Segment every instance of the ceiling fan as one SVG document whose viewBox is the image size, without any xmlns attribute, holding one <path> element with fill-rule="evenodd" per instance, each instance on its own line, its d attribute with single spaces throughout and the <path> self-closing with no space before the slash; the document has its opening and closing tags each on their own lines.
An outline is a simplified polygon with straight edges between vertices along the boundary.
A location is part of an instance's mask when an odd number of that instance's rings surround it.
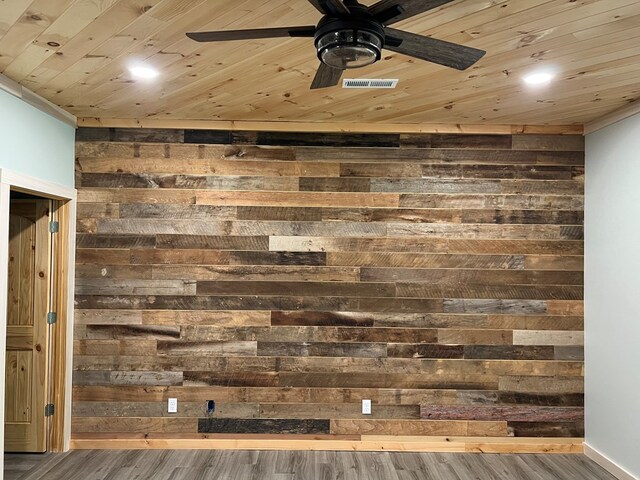
<svg viewBox="0 0 640 480">
<path fill-rule="evenodd" d="M 465 70 L 479 60 L 486 52 L 481 50 L 391 28 L 388 25 L 430 10 L 455 0 L 381 0 L 369 7 L 359 4 L 357 0 L 308 0 L 323 16 L 317 26 L 306 26 L 186 33 L 188 37 L 199 42 L 209 42 L 284 37 L 313 37 L 320 64 L 310 88 L 315 89 L 337 85 L 345 69 L 358 68 L 372 64 L 381 59 L 381 50 L 385 48 L 392 51 L 460 70 Z"/>
</svg>

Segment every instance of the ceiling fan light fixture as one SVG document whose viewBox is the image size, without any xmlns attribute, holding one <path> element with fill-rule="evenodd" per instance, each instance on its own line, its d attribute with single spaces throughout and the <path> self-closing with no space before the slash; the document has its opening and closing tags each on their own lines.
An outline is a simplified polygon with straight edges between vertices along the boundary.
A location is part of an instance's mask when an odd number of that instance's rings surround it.
<svg viewBox="0 0 640 480">
<path fill-rule="evenodd" d="M 381 57 L 381 52 L 384 46 L 385 31 L 383 26 L 373 18 L 357 15 L 351 18 L 338 18 L 325 16 L 318 25 L 314 37 L 314 41 L 317 51 L 317 56 L 321 62 L 330 67 L 341 70 L 364 67 L 378 61 Z"/>
<path fill-rule="evenodd" d="M 318 51 L 318 57 L 322 62 L 331 67 L 339 69 L 347 69 L 363 67 L 374 63 L 380 59 L 383 43 L 381 38 L 370 32 L 359 30 L 340 30 L 327 33 L 319 37 L 316 44 Z"/>
</svg>

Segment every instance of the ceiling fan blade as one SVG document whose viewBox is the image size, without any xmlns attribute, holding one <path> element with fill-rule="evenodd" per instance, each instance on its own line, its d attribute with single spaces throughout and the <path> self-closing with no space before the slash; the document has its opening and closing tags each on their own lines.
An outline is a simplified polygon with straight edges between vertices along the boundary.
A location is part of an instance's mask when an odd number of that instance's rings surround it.
<svg viewBox="0 0 640 480">
<path fill-rule="evenodd" d="M 207 42 L 256 39 L 286 37 L 313 37 L 315 32 L 316 26 L 298 26 L 296 27 L 266 28 L 262 29 L 232 30 L 225 31 L 191 32 L 186 34 L 190 39 L 200 42 Z"/>
<path fill-rule="evenodd" d="M 385 43 L 384 48 L 399 53 L 460 70 L 465 70 L 474 64 L 485 55 L 485 51 L 449 42 L 424 36 L 402 31 L 387 27 L 385 30 Z"/>
<path fill-rule="evenodd" d="M 320 65 L 313 80 L 311 85 L 311 89 L 316 89 L 334 86 L 338 84 L 340 80 L 344 70 L 334 68 L 327 65 L 321 62 Z"/>
<path fill-rule="evenodd" d="M 349 9 L 345 6 L 342 0 L 308 0 L 315 8 L 323 14 L 334 15 L 336 16 L 349 15 L 350 13 Z"/>
<path fill-rule="evenodd" d="M 455 0 L 381 0 L 369 8 L 369 12 L 379 21 L 385 25 L 388 25 L 433 9 L 451 2 Z"/>
</svg>

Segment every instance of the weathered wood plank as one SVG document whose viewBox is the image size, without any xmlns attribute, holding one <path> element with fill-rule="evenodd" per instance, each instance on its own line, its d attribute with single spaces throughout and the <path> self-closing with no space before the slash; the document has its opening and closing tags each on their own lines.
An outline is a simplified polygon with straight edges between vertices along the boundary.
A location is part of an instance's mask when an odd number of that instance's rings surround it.
<svg viewBox="0 0 640 480">
<path fill-rule="evenodd" d="M 293 312 L 271 311 L 271 325 L 276 326 L 363 326 L 372 327 L 374 324 L 374 318 L 370 315 L 351 312 Z"/>
<path fill-rule="evenodd" d="M 284 291 L 292 295 L 312 296 L 310 295 L 330 296 L 375 297 L 395 297 L 395 287 L 393 283 L 369 282 L 365 283 L 333 282 L 319 282 L 311 281 L 297 282 L 275 281 L 245 281 L 241 282 L 216 280 L 217 281 L 197 281 L 197 295 L 277 295 Z"/>
<path fill-rule="evenodd" d="M 513 341 L 514 345 L 547 345 L 570 346 L 579 346 L 584 345 L 584 332 L 574 331 L 540 330 L 514 330 L 513 335 Z"/>
<path fill-rule="evenodd" d="M 547 313 L 547 302 L 540 300 L 486 300 L 464 299 L 445 299 L 443 305 L 445 313 L 477 313 L 500 314 L 519 314 L 523 315 Z"/>
<path fill-rule="evenodd" d="M 76 237 L 76 244 L 77 248 L 112 248 L 116 249 L 137 248 L 154 248 L 156 245 L 156 239 L 155 235 L 144 235 L 140 236 L 136 235 L 102 235 L 78 234 Z"/>
<path fill-rule="evenodd" d="M 557 407 L 535 406 L 451 406 L 426 405 L 422 404 L 420 408 L 420 418 L 435 420 L 478 420 L 493 421 L 536 422 L 565 422 L 582 421 L 584 414 L 584 407 Z"/>
<path fill-rule="evenodd" d="M 257 353 L 257 343 L 254 341 L 225 341 L 221 342 L 203 341 L 171 341 L 163 340 L 158 342 L 157 349 L 159 355 L 186 355 L 190 354 L 220 356 L 255 356 Z"/>
<path fill-rule="evenodd" d="M 388 237 L 420 236 L 425 237 L 444 237 L 466 239 L 500 239 L 579 240 L 583 239 L 583 228 L 579 226 L 547 225 L 497 225 L 475 224 L 471 225 L 461 224 L 455 224 L 423 223 L 419 224 L 403 223 L 386 223 Z M 98 230 L 102 230 L 102 225 L 114 223 L 120 221 L 107 219 L 99 221 Z"/>
<path fill-rule="evenodd" d="M 187 278 L 198 281 L 199 286 L 208 284 L 201 281 L 233 281 L 254 282 L 259 281 L 280 282 L 283 287 L 287 285 L 281 283 L 294 278 L 299 282 L 314 282 L 318 283 L 337 282 L 341 285 L 350 282 L 357 282 L 360 278 L 360 269 L 348 267 L 305 266 L 291 265 L 258 265 L 252 264 L 245 266 L 208 266 L 203 262 L 193 266 L 183 264 L 193 263 L 182 261 L 183 265 L 169 265 L 153 266 L 152 277 L 156 279 L 176 279 Z M 252 257 L 264 260 L 263 254 Z M 238 261 L 236 257 L 229 261 Z M 281 293 L 282 289 L 276 292 Z M 256 289 L 253 293 L 258 293 Z"/>
<path fill-rule="evenodd" d="M 119 249 L 97 248 L 80 248 L 76 250 L 76 262 L 80 264 L 84 264 L 88 263 L 93 264 L 99 263 L 108 264 L 129 264 L 130 256 L 131 254 L 130 249 Z"/>
<path fill-rule="evenodd" d="M 403 344 L 389 343 L 387 346 L 387 357 L 414 358 L 463 358 L 464 352 L 464 345 L 452 345 L 430 344 L 423 343 L 415 344 Z"/>
<path fill-rule="evenodd" d="M 335 342 L 329 343 L 305 342 L 304 343 L 284 342 L 258 342 L 258 356 L 306 357 L 310 356 L 349 357 L 367 357 L 378 358 L 386 356 L 386 345 L 382 344 L 364 343 L 339 343 Z"/>
<path fill-rule="evenodd" d="M 552 135 L 514 135 L 513 138 L 512 148 L 515 150 L 537 150 L 560 151 L 572 151 L 583 152 L 585 144 L 584 136 L 578 135 L 568 135 L 564 136 Z"/>
<path fill-rule="evenodd" d="M 304 192 L 370 192 L 370 180 L 367 178 L 342 178 L 320 177 L 301 177 L 299 180 L 299 191 Z"/>
<path fill-rule="evenodd" d="M 296 148 L 296 161 L 333 161 L 337 158 L 351 163 L 358 162 L 387 161 L 443 164 L 478 164 L 517 165 L 521 164 L 560 165 L 584 165 L 584 152 L 572 151 L 553 151 L 544 149 L 528 151 L 513 151 L 502 149 L 480 148 L 456 148 L 448 146 L 444 147 L 422 148 L 416 144 L 415 148 L 406 147 L 398 148 L 320 148 L 308 147 Z"/>
<path fill-rule="evenodd" d="M 110 432 L 115 433 L 120 432 L 143 433 L 157 432 L 166 433 L 196 433 L 198 420 L 194 418 L 165 418 L 143 417 L 74 417 L 72 420 L 72 430 L 77 433 L 92 432 Z"/>
<path fill-rule="evenodd" d="M 472 255 L 479 254 L 543 254 L 580 255 L 584 253 L 582 241 L 514 240 L 492 239 L 490 240 L 474 239 L 426 238 L 417 236 L 411 237 L 381 238 L 336 238 L 321 236 L 317 237 L 305 236 L 271 236 L 268 240 L 268 249 L 273 251 L 322 252 L 401 252 L 430 253 L 456 253 Z M 159 236 L 159 243 L 163 237 Z"/>
<path fill-rule="evenodd" d="M 503 391 L 520 392 L 531 393 L 535 392 L 548 393 L 584 393 L 584 383 L 582 378 L 566 378 L 546 376 L 539 377 L 517 376 L 505 376 L 499 378 L 499 389 Z"/>
<path fill-rule="evenodd" d="M 329 420 L 324 419 L 320 420 L 310 419 L 223 419 L 203 418 L 198 420 L 198 433 L 222 433 L 226 432 L 239 433 L 267 433 L 290 434 L 328 434 L 330 430 Z"/>
<path fill-rule="evenodd" d="M 156 235 L 157 241 L 157 248 L 168 249 L 204 249 L 223 250 L 246 251 L 244 250 L 256 251 L 269 250 L 269 237 L 265 236 L 242 236 L 226 235 L 222 236 L 190 235 L 179 234 L 171 235 L 164 235 L 160 234 Z"/>
<path fill-rule="evenodd" d="M 438 285 L 434 286 L 422 283 L 397 283 L 397 297 L 429 298 L 440 298 L 447 297 L 481 299 L 485 298 L 520 299 L 547 299 L 578 300 L 583 298 L 583 288 L 576 286 L 545 286 L 537 285 L 533 286 L 525 285 L 472 285 L 468 286 L 452 285 Z"/>
<path fill-rule="evenodd" d="M 402 278 L 395 275 L 402 275 L 415 271 L 422 271 L 429 268 L 472 269 L 524 269 L 525 257 L 522 255 L 492 255 L 438 254 L 398 253 L 340 252 L 327 252 L 327 265 L 349 265 L 366 267 L 361 269 L 363 281 L 376 281 L 375 278 Z"/>
<path fill-rule="evenodd" d="M 76 279 L 75 293 L 79 295 L 196 295 L 196 282 L 193 280 L 170 280 L 128 279 L 94 278 L 81 278 Z"/>
<path fill-rule="evenodd" d="M 464 358 L 469 359 L 487 359 L 532 360 L 550 360 L 555 358 L 553 346 L 527 346 L 505 345 L 464 345 Z"/>
<path fill-rule="evenodd" d="M 145 173 L 82 173 L 79 180 L 83 187 L 102 188 L 160 188 L 183 189 L 203 189 L 229 191 L 263 191 L 297 191 L 299 187 L 298 178 L 294 176 L 286 177 L 266 177 L 242 175 L 222 177 L 211 175 L 201 174 L 197 175 Z"/>
<path fill-rule="evenodd" d="M 337 419 L 331 421 L 331 433 L 338 434 L 347 434 L 357 432 L 370 435 L 449 435 L 449 434 L 459 436 L 475 435 L 490 436 L 506 436 L 507 423 L 498 421 L 492 422 L 470 421 L 453 420 L 447 421 L 433 420 L 423 420 L 419 421 L 403 420 L 396 421 L 386 420 L 349 420 Z"/>
<path fill-rule="evenodd" d="M 173 219 L 169 221 L 158 219 L 99 219 L 97 227 L 97 234 L 116 234 L 120 233 L 138 235 L 156 234 L 161 235 L 218 236 L 230 235 L 235 236 L 266 236 L 307 235 L 311 236 L 323 234 L 335 235 L 336 237 L 363 236 L 385 236 L 387 231 L 386 225 L 377 223 L 345 222 L 326 223 L 322 222 L 298 222 L 276 221 L 262 223 L 249 221 L 197 221 L 182 219 Z M 560 232 L 552 231 L 550 226 L 548 235 L 554 238 L 560 236 Z"/>
<path fill-rule="evenodd" d="M 584 437 L 584 421 L 566 422 L 528 422 L 508 421 L 508 430 L 510 434 L 515 437 Z"/>
<path fill-rule="evenodd" d="M 581 272 L 561 271 L 545 271 L 502 269 L 484 269 L 480 266 L 474 269 L 467 269 L 461 267 L 440 269 L 432 268 L 362 268 L 362 280 L 368 282 L 398 281 L 400 285 L 405 285 L 410 289 L 411 283 L 418 285 L 425 283 L 428 288 L 433 285 L 484 286 L 504 285 L 509 286 L 536 285 L 561 285 L 578 286 L 583 285 L 583 276 Z M 493 266 L 507 265 L 512 266 L 507 262 L 512 259 L 503 257 L 498 259 L 504 261 Z"/>
<path fill-rule="evenodd" d="M 438 134 L 400 134 L 400 145 L 404 148 L 408 147 L 423 148 L 441 148 L 462 149 L 469 148 L 474 149 L 481 148 L 510 150 L 512 147 L 512 135 L 468 135 Z"/>
<path fill-rule="evenodd" d="M 511 194 L 507 195 L 471 193 L 466 194 L 460 193 L 441 194 L 433 193 L 419 193 L 422 189 L 414 193 L 401 193 L 400 198 L 400 207 L 405 208 L 454 208 L 488 210 L 502 209 L 509 210 L 567 210 L 582 211 L 584 207 L 584 198 L 579 195 L 524 195 Z"/>
<path fill-rule="evenodd" d="M 319 207 L 399 207 L 399 195 L 392 193 L 382 193 L 378 195 L 370 195 L 365 193 L 319 192 L 246 192 L 239 193 L 228 192 L 198 191 L 195 203 L 203 205 L 225 205 L 248 206 L 256 205 L 265 206 Z"/>
</svg>

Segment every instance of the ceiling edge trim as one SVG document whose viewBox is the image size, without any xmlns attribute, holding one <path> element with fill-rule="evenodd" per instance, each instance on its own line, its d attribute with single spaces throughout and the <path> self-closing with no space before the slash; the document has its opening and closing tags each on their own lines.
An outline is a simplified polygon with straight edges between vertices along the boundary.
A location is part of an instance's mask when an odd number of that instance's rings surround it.
<svg viewBox="0 0 640 480">
<path fill-rule="evenodd" d="M 584 134 L 586 135 L 592 133 L 637 114 L 640 114 L 640 98 L 630 103 L 588 123 L 584 127 Z"/>
<path fill-rule="evenodd" d="M 29 104 L 47 114 L 75 128 L 77 127 L 77 117 L 44 98 L 0 73 L 0 89 L 5 91 Z"/>
<path fill-rule="evenodd" d="M 78 117 L 77 122 L 79 127 L 126 128 L 153 128 L 176 129 L 214 130 L 271 131 L 335 133 L 404 133 L 489 134 L 505 135 L 516 134 L 583 134 L 583 125 L 514 125 L 502 124 L 498 125 L 468 124 L 391 124 L 347 122 L 298 122 L 276 121 L 259 121 L 189 120 L 153 119 L 123 119 L 88 117 Z"/>
</svg>

